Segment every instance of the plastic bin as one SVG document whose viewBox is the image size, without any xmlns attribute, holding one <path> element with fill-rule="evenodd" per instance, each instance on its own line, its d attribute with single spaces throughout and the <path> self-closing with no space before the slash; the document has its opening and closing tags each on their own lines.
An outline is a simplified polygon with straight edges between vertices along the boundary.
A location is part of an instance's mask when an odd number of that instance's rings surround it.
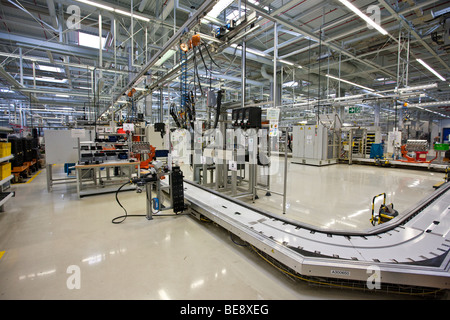
<svg viewBox="0 0 450 320">
<path fill-rule="evenodd" d="M 2 158 L 11 155 L 11 143 L 9 142 L 0 142 L 0 158 Z"/>
<path fill-rule="evenodd" d="M 0 166 L 0 180 L 2 180 L 11 175 L 11 163 L 9 162 L 5 163 L 2 163 Z"/>
</svg>

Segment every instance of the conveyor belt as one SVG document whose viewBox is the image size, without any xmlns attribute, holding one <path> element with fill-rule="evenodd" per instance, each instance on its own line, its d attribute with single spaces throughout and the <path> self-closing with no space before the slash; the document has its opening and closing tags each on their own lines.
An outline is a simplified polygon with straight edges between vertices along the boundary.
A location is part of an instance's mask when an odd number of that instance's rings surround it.
<svg viewBox="0 0 450 320">
<path fill-rule="evenodd" d="M 371 274 L 367 269 L 373 266 L 379 267 L 382 283 L 449 289 L 450 285 L 449 259 L 450 237 L 450 183 L 445 185 L 411 209 L 401 214 L 394 220 L 367 230 L 358 232 L 334 231 L 315 227 L 256 208 L 249 204 L 185 180 L 185 198 L 192 208 L 298 273 L 307 276 L 345 279 L 365 282 Z"/>
</svg>

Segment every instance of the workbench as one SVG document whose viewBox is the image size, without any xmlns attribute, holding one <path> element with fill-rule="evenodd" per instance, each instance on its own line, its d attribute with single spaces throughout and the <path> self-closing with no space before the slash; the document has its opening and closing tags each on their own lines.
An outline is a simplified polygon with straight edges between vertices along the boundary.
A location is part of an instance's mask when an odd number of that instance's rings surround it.
<svg viewBox="0 0 450 320">
<path fill-rule="evenodd" d="M 123 184 L 131 179 L 133 173 L 140 175 L 140 162 L 135 162 L 115 160 L 116 161 L 108 161 L 98 164 L 79 164 L 75 165 L 78 197 L 102 193 L 114 192 Z M 131 184 L 128 188 L 135 188 Z M 122 190 L 128 190 L 125 186 Z M 115 170 L 111 173 L 111 169 Z"/>
</svg>

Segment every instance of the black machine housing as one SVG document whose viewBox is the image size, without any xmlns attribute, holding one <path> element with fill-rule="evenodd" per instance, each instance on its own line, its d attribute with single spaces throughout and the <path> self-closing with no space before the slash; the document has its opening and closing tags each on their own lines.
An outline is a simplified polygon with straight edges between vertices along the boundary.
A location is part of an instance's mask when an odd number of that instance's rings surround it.
<svg viewBox="0 0 450 320">
<path fill-rule="evenodd" d="M 261 108 L 257 107 L 245 107 L 243 108 L 233 109 L 232 114 L 232 123 L 233 127 L 238 127 L 243 129 L 254 128 L 261 128 Z"/>
</svg>

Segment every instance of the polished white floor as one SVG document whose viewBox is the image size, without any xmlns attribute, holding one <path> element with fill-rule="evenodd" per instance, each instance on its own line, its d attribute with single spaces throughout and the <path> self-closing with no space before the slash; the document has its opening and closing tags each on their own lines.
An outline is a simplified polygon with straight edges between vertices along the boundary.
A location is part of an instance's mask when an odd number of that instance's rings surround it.
<svg viewBox="0 0 450 320">
<path fill-rule="evenodd" d="M 386 203 L 394 203 L 394 207 L 400 213 L 412 207 L 420 200 L 434 191 L 432 186 L 443 181 L 445 173 L 404 169 L 386 168 L 367 165 L 332 165 L 319 167 L 288 163 L 287 189 L 286 216 L 315 226 L 336 230 L 364 230 L 372 227 L 370 222 L 372 201 L 373 197 L 382 193 L 386 193 Z M 274 194 L 268 198 L 261 190 L 256 205 L 272 212 L 282 214 L 282 197 Z M 284 162 L 280 161 L 280 174 L 272 176 L 269 189 L 283 193 L 283 174 Z M 377 211 L 383 200 L 383 197 L 377 197 L 375 201 L 375 208 Z"/>
<path fill-rule="evenodd" d="M 234 244 L 228 232 L 210 223 L 200 222 L 188 216 L 172 217 L 159 217 L 149 221 L 142 217 L 129 217 L 124 223 L 117 225 L 111 223 L 112 218 L 124 214 L 111 193 L 77 199 L 75 184 L 55 186 L 52 192 L 47 192 L 45 169 L 29 183 L 12 185 L 17 196 L 7 203 L 0 215 L 0 252 L 5 252 L 0 259 L 0 299 L 223 299 L 227 300 L 238 299 L 408 299 L 417 297 L 389 295 L 379 292 L 364 292 L 312 286 L 298 281 L 293 281 L 248 249 Z M 314 225 L 336 229 L 365 229 L 370 227 L 370 205 L 373 195 L 387 191 L 389 202 L 393 202 L 398 210 L 404 210 L 433 191 L 432 185 L 443 180 L 443 173 L 353 165 L 338 165 L 319 167 L 289 164 L 288 189 L 288 216 Z M 130 214 L 145 214 L 145 195 L 128 191 L 120 194 L 119 198 Z M 266 198 L 262 192 L 256 205 L 281 214 L 281 196 L 275 195 Z M 276 175 L 271 182 L 271 189 L 282 191 L 282 175 Z M 81 288 L 69 289 L 76 274 Z M 80 273 L 70 273 L 74 265 Z M 56 166 L 55 171 L 62 170 L 62 166 Z"/>
</svg>

